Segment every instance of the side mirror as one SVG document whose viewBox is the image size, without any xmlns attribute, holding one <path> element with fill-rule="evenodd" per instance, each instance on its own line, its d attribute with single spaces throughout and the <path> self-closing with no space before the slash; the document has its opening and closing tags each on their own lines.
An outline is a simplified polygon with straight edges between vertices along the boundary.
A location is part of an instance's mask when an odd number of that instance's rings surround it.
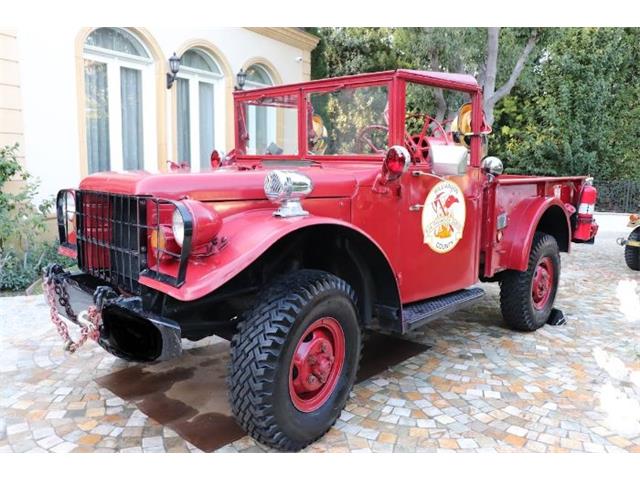
<svg viewBox="0 0 640 480">
<path fill-rule="evenodd" d="M 501 160 L 497 157 L 489 156 L 483 159 L 481 167 L 483 172 L 494 177 L 502 174 L 504 170 L 503 164 Z"/>
</svg>

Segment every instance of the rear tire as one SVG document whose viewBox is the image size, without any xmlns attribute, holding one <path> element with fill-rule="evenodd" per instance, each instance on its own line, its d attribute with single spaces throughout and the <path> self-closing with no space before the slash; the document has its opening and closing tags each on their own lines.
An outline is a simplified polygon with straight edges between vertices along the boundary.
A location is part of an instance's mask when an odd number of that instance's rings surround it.
<svg viewBox="0 0 640 480">
<path fill-rule="evenodd" d="M 560 274 L 560 258 L 558 245 L 554 237 L 540 232 L 536 232 L 532 244 L 527 270 L 523 272 L 512 270 L 508 270 L 502 273 L 500 283 L 500 302 L 502 315 L 506 323 L 513 329 L 521 331 L 535 331 L 546 323 L 552 310 L 557 290 Z"/>
<path fill-rule="evenodd" d="M 325 272 L 313 270 L 301 270 L 280 278 L 260 295 L 255 306 L 242 317 L 231 343 L 231 362 L 229 380 L 231 406 L 238 423 L 256 440 L 275 449 L 290 451 L 300 450 L 323 436 L 339 417 L 354 383 L 359 364 L 362 339 L 354 291 L 344 280 Z"/>
<path fill-rule="evenodd" d="M 624 255 L 627 266 L 631 269 L 635 271 L 640 271 L 640 247 L 634 247 L 625 245 L 625 250 Z M 640 227 L 636 227 L 629 235 L 628 240 L 631 241 L 640 241 Z"/>
</svg>

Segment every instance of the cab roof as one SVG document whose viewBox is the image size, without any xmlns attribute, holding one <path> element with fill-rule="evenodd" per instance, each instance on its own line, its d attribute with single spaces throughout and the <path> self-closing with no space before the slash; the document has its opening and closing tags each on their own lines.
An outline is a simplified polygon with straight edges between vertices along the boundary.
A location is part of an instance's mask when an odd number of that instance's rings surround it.
<svg viewBox="0 0 640 480">
<path fill-rule="evenodd" d="M 266 94 L 273 94 L 284 93 L 302 89 L 311 91 L 327 89 L 333 87 L 339 87 L 367 83 L 373 83 L 389 81 L 395 78 L 431 86 L 473 93 L 480 91 L 480 87 L 477 81 L 472 75 L 464 74 L 404 69 L 395 70 L 321 79 L 291 84 L 271 86 L 257 89 L 235 91 L 234 96 L 239 99 L 250 98 Z"/>
</svg>

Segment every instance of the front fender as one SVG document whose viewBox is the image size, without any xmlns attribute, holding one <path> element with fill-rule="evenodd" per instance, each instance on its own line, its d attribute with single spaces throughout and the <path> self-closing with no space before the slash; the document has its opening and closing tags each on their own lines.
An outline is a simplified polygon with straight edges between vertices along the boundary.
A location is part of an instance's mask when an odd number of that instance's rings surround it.
<svg viewBox="0 0 640 480">
<path fill-rule="evenodd" d="M 507 269 L 522 271 L 527 270 L 530 251 L 534 235 L 543 216 L 550 208 L 559 207 L 563 213 L 564 223 L 558 228 L 565 228 L 569 239 L 571 234 L 570 218 L 561 200 L 555 197 L 537 197 L 522 200 L 513 211 L 518 211 L 518 215 L 505 231 L 502 242 L 505 253 L 503 260 L 503 266 Z"/>
<path fill-rule="evenodd" d="M 143 285 L 162 292 L 181 301 L 191 301 L 202 297 L 222 286 L 250 265 L 273 244 L 290 233 L 313 225 L 334 225 L 348 228 L 366 237 L 381 253 L 389 265 L 391 265 L 387 256 L 377 243 L 366 233 L 352 224 L 334 218 L 314 215 L 283 218 L 273 216 L 273 208 L 245 211 L 225 218 L 223 227 L 220 234 L 228 239 L 227 245 L 219 252 L 208 257 L 189 260 L 184 284 L 180 287 L 175 287 L 154 279 L 141 275 L 139 281 Z"/>
</svg>

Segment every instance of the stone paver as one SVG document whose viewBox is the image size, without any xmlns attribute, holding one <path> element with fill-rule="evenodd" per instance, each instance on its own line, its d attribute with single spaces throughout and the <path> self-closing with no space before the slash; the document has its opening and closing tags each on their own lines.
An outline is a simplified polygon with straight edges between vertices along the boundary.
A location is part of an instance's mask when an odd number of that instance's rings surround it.
<svg viewBox="0 0 640 480">
<path fill-rule="evenodd" d="M 342 416 L 324 438 L 306 449 L 310 452 L 434 452 L 446 451 L 477 452 L 599 452 L 640 451 L 640 300 L 637 273 L 627 269 L 614 237 L 629 233 L 604 230 L 593 245 L 572 245 L 573 254 L 562 256 L 562 282 L 556 305 L 566 313 L 569 324 L 559 327 L 546 326 L 535 333 L 523 334 L 505 328 L 499 313 L 497 284 L 486 284 L 487 295 L 480 304 L 438 320 L 409 336 L 412 340 L 429 344 L 432 348 L 356 386 Z M 97 385 L 92 379 L 126 367 L 127 363 L 111 357 L 93 344 L 70 356 L 62 353 L 60 340 L 49 323 L 45 304 L 40 297 L 0 298 L 0 452 L 193 452 L 199 449 L 140 412 L 132 403 L 124 401 Z M 229 452 L 266 450 L 247 436 L 219 450 Z"/>
</svg>

